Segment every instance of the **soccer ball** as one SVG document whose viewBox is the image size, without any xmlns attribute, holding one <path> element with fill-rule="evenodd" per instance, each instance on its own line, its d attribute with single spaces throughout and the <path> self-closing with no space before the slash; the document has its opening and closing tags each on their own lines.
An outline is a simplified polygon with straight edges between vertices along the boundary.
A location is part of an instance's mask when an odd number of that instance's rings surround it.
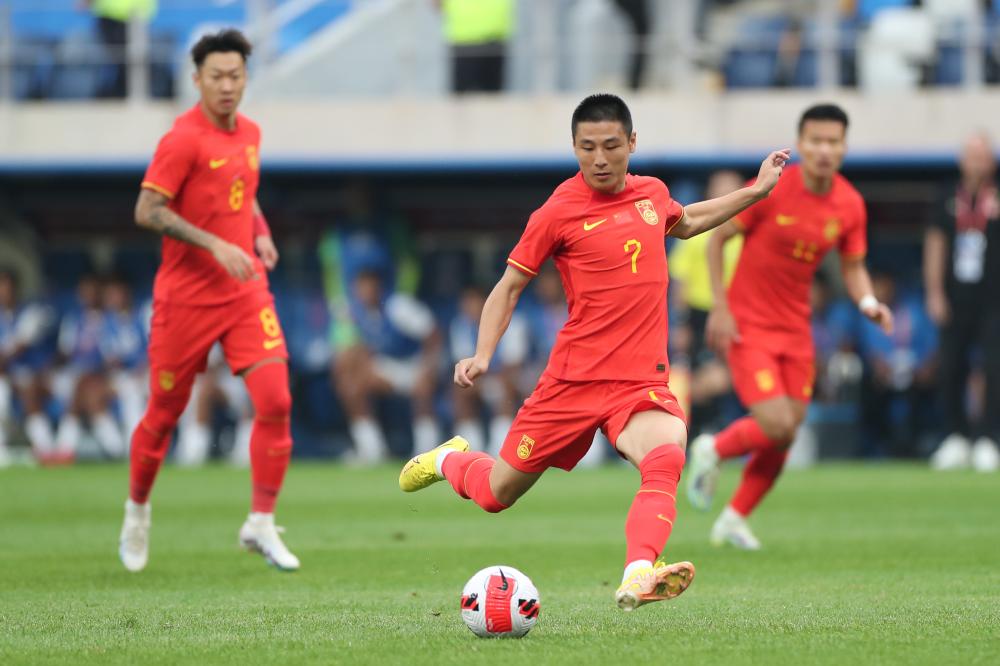
<svg viewBox="0 0 1000 666">
<path fill-rule="evenodd" d="M 539 595 L 536 587 L 526 575 L 514 568 L 502 564 L 485 568 L 473 575 L 464 587 L 461 599 L 462 617 L 469 629 L 479 637 L 505 637 L 518 638 L 524 636 L 535 625 L 540 610 Z"/>
</svg>

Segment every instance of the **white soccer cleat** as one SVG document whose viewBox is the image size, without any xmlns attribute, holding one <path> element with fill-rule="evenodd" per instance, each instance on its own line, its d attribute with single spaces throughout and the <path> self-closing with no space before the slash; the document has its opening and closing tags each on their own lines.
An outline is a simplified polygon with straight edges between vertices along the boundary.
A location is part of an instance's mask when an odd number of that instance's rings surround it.
<svg viewBox="0 0 1000 666">
<path fill-rule="evenodd" d="M 148 561 L 149 533 L 151 525 L 151 506 L 148 502 L 144 504 L 136 504 L 130 498 L 125 505 L 125 514 L 122 529 L 120 534 L 119 555 L 122 563 L 126 569 L 132 572 L 138 572 L 144 569 Z"/>
<path fill-rule="evenodd" d="M 710 542 L 715 546 L 731 545 L 741 550 L 756 551 L 761 549 L 761 543 L 752 532 L 744 517 L 731 508 L 727 506 L 714 523 L 711 531 Z"/>
<path fill-rule="evenodd" d="M 947 471 L 967 468 L 971 462 L 971 447 L 969 441 L 964 436 L 955 433 L 948 436 L 930 458 L 931 467 L 936 470 Z"/>
<path fill-rule="evenodd" d="M 991 439 L 987 437 L 980 437 L 973 445 L 971 453 L 971 462 L 974 469 L 979 472 L 995 472 L 1000 470 L 1000 453 L 995 442 Z"/>
<path fill-rule="evenodd" d="M 690 467 L 688 471 L 687 496 L 691 505 L 700 510 L 707 511 L 711 506 L 717 485 L 719 473 L 719 456 L 715 449 L 715 436 L 708 434 L 703 434 L 696 437 L 690 448 Z"/>
<path fill-rule="evenodd" d="M 299 559 L 289 551 L 281 539 L 280 534 L 285 529 L 274 525 L 273 514 L 251 513 L 239 531 L 239 540 L 240 546 L 249 551 L 263 555 L 267 562 L 278 569 L 285 572 L 297 571 L 300 566 Z"/>
</svg>

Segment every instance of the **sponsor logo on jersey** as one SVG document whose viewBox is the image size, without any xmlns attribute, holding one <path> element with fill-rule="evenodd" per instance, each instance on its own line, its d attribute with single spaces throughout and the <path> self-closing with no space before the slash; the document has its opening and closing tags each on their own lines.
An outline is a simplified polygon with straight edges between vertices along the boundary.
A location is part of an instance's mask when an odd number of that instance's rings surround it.
<svg viewBox="0 0 1000 666">
<path fill-rule="evenodd" d="M 225 165 L 229 161 L 228 158 L 220 158 L 216 159 L 209 159 L 209 165 L 210 169 L 215 170 Z"/>
<path fill-rule="evenodd" d="M 607 221 L 607 217 L 603 219 L 590 223 L 586 222 L 585 221 L 583 227 L 585 231 L 589 231 L 593 229 Z"/>
<path fill-rule="evenodd" d="M 648 198 L 635 203 L 635 206 L 645 222 L 650 225 L 658 225 L 659 220 L 653 204 Z"/>
<path fill-rule="evenodd" d="M 791 226 L 797 222 L 797 218 L 790 215 L 776 214 L 776 223 L 780 226 Z"/>
<path fill-rule="evenodd" d="M 522 435 L 521 440 L 517 448 L 517 454 L 520 459 L 525 460 L 529 458 L 535 444 L 535 440 L 526 435 Z"/>
</svg>

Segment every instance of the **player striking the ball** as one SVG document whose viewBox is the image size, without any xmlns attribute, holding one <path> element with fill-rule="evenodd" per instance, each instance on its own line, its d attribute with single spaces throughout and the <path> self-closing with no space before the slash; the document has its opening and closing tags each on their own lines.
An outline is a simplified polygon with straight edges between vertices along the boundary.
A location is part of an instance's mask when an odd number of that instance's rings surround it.
<svg viewBox="0 0 1000 666">
<path fill-rule="evenodd" d="M 826 104 L 808 108 L 800 118 L 797 148 L 802 163 L 789 167 L 769 198 L 749 208 L 712 234 L 707 251 L 715 304 L 706 324 L 709 344 L 728 357 L 735 390 L 750 415 L 737 420 L 716 436 L 702 435 L 693 442 L 687 490 L 690 503 L 703 510 L 709 509 L 716 487 L 719 460 L 750 454 L 740 485 L 711 530 L 711 541 L 717 545 L 728 543 L 742 549 L 757 550 L 761 546 L 745 520 L 770 489 L 780 473 L 798 426 L 802 423 L 814 386 L 814 351 L 810 325 L 810 288 L 817 268 L 828 251 L 838 248 L 846 290 L 864 315 L 891 333 L 892 315 L 888 307 L 876 300 L 864 261 L 867 247 L 865 206 L 862 197 L 839 172 L 846 150 L 847 114 L 839 107 Z M 746 237 L 727 297 L 723 279 L 723 243 L 740 232 Z"/>
<path fill-rule="evenodd" d="M 290 413 L 291 409 L 286 348 L 264 270 L 274 266 L 279 258 L 256 200 L 259 172 L 258 150 L 261 132 L 256 124 L 236 111 L 246 86 L 246 61 L 252 47 L 239 31 L 227 30 L 202 38 L 190 51 L 196 68 L 194 81 L 200 92 L 200 103 L 177 118 L 172 129 L 162 138 L 144 178 L 135 211 L 136 224 L 163 235 L 162 261 L 156 276 L 149 348 L 151 394 L 147 409 L 131 440 L 130 488 L 120 540 L 119 556 L 128 571 L 141 571 L 147 563 L 151 511 L 148 498 L 158 470 L 168 450 L 172 432 L 187 403 L 196 374 L 204 370 L 211 346 L 220 341 L 231 370 L 243 377 L 255 409 L 250 448 L 252 475 L 252 510 L 238 534 L 242 547 L 258 552 L 280 570 L 297 570 L 300 562 L 284 545 L 274 524 L 273 510 L 291 455 Z"/>
<path fill-rule="evenodd" d="M 569 306 L 569 319 L 560 332 L 542 378 L 517 415 L 497 458 L 471 450 L 460 436 L 407 462 L 398 479 L 402 491 L 417 491 L 445 478 L 459 495 L 494 513 L 509 508 L 550 466 L 571 470 L 587 451 L 599 427 L 620 454 L 639 469 L 642 482 L 626 519 L 626 567 L 615 601 L 624 610 L 679 595 L 690 585 L 696 571 L 690 562 L 667 564 L 657 560 L 670 535 L 676 514 L 675 495 L 685 458 L 686 430 L 684 415 L 668 387 L 667 330 L 667 268 L 664 235 L 686 238 L 710 230 L 766 196 L 777 182 L 789 152 L 775 151 L 763 161 L 756 183 L 720 198 L 681 207 L 659 179 L 628 174 L 628 162 L 637 145 L 631 115 L 623 100 L 603 93 L 584 99 L 572 115 L 573 146 L 581 171 L 559 186 L 545 204 L 532 215 L 520 240 L 510 254 L 506 270 L 488 298 L 481 319 L 475 356 L 457 362 L 453 381 L 468 388 L 485 372 L 524 288 L 550 255 L 561 275 Z"/>
</svg>

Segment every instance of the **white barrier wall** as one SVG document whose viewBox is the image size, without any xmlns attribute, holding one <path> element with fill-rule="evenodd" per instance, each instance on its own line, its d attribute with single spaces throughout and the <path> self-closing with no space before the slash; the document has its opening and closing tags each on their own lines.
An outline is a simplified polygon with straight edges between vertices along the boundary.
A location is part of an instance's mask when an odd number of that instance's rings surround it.
<svg viewBox="0 0 1000 666">
<path fill-rule="evenodd" d="M 580 97 L 481 97 L 433 99 L 392 98 L 366 101 L 255 101 L 250 94 L 244 110 L 262 125 L 264 160 L 320 161 L 499 160 L 526 161 L 570 158 L 570 115 Z M 812 92 L 769 91 L 697 97 L 654 93 L 626 95 L 634 114 L 641 156 L 656 158 L 675 156 L 742 156 L 792 144 L 797 116 L 810 104 L 831 99 L 844 105 L 851 115 L 850 144 L 855 155 L 900 157 L 909 154 L 952 153 L 968 131 L 984 128 L 1000 135 L 1000 91 L 965 93 L 935 91 L 903 96 L 861 96 L 854 93 L 820 94 Z M 139 162 L 147 160 L 157 141 L 183 107 L 171 104 L 82 103 L 0 105 L 0 161 L 7 167 L 29 164 Z"/>
</svg>

